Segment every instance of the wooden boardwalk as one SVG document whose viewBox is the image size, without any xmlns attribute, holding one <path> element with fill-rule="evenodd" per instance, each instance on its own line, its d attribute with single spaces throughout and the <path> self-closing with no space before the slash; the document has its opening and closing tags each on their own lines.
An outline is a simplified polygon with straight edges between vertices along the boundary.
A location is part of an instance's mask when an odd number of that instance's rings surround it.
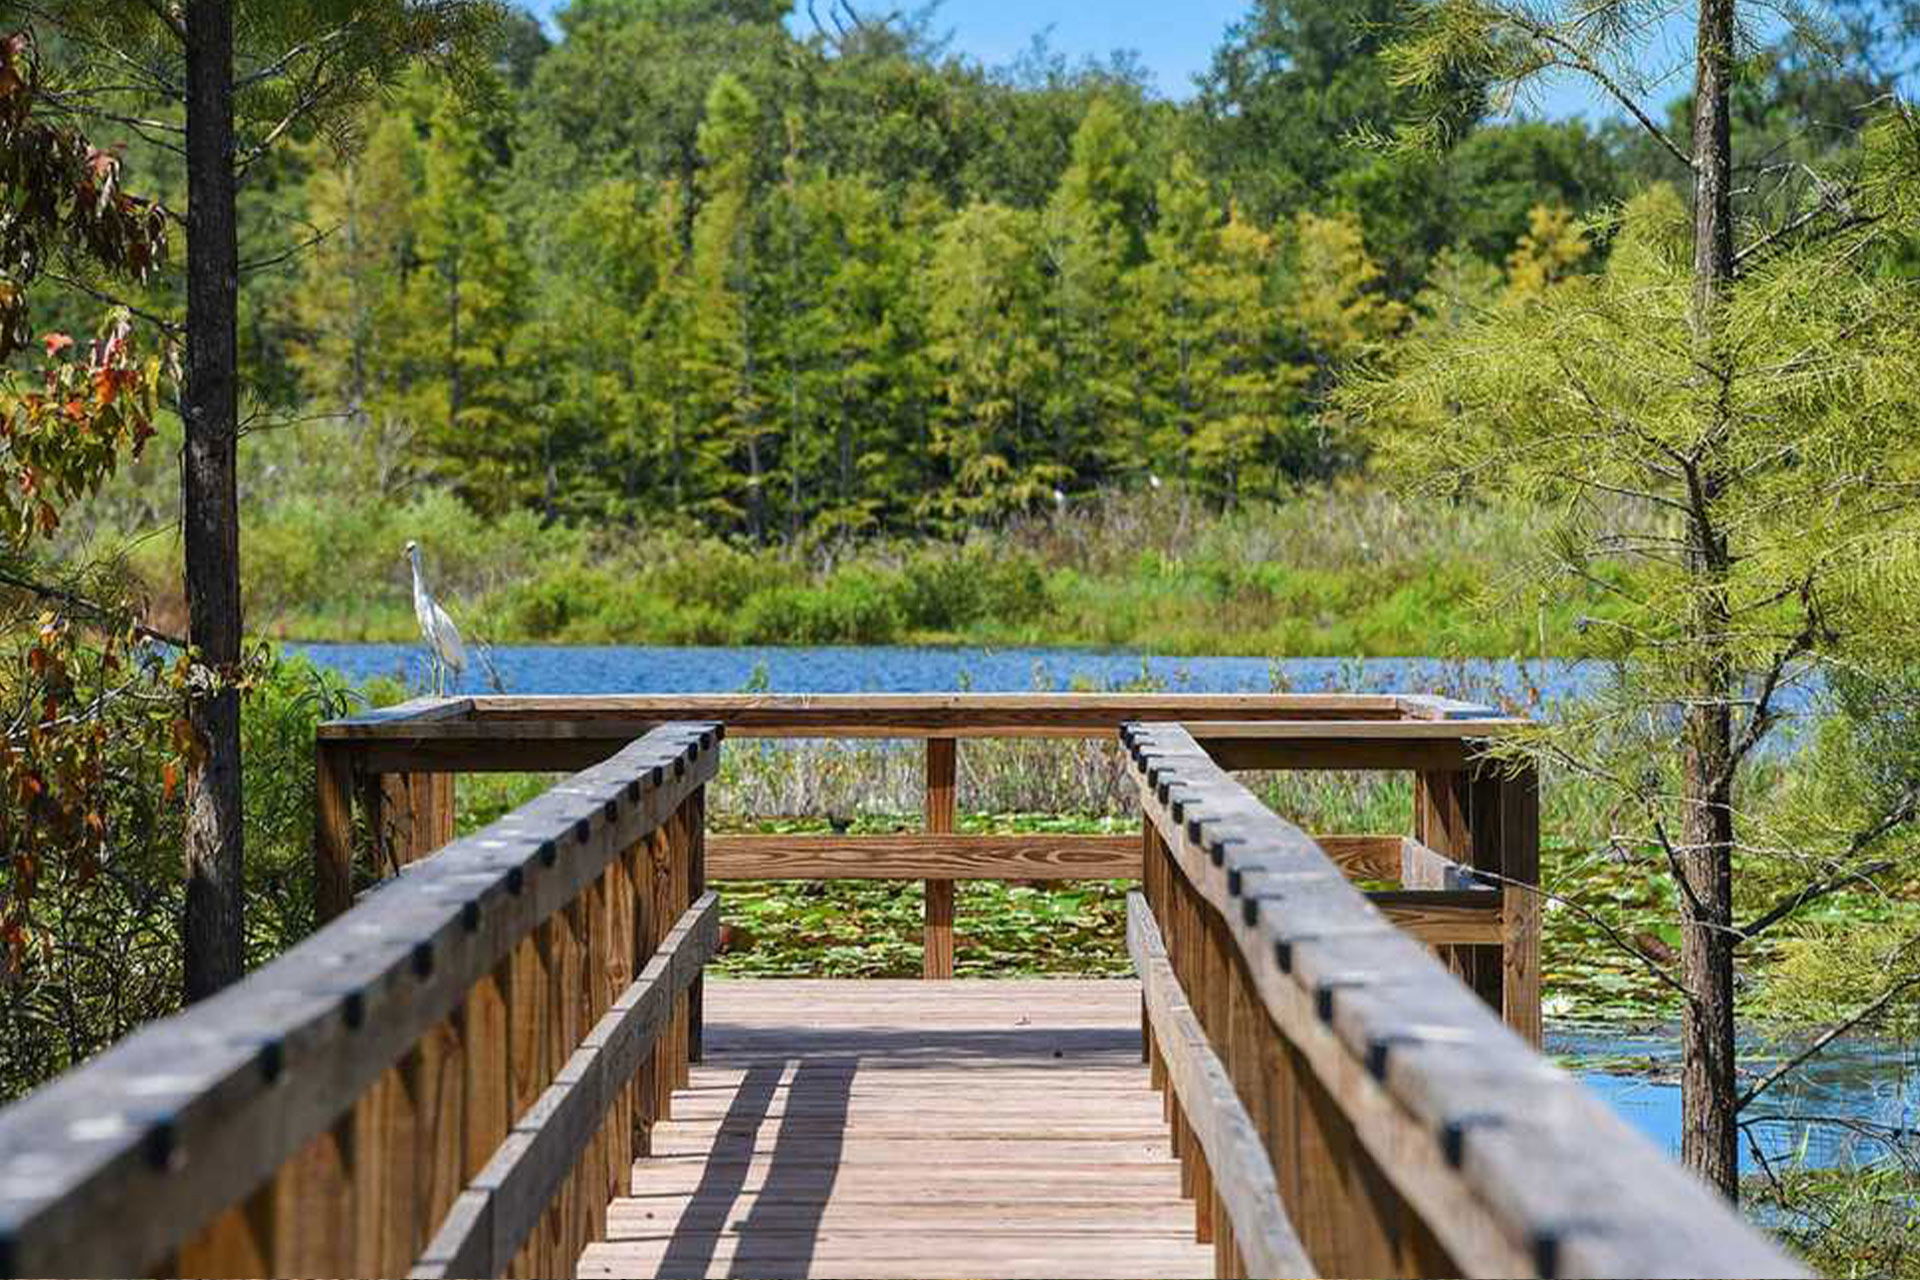
<svg viewBox="0 0 1920 1280">
<path fill-rule="evenodd" d="M 653 1158 L 636 1161 L 631 1195 L 610 1204 L 606 1240 L 586 1248 L 579 1274 L 594 1277 L 1185 1277 L 1213 1275 L 1213 1248 L 1194 1243 L 1194 1206 L 1183 1198 L 1162 1109 L 1141 1059 L 1139 985 L 1133 980 L 875 981 L 715 981 L 706 988 L 705 1058 L 673 1103 L 673 1119 L 655 1127 Z"/>
</svg>

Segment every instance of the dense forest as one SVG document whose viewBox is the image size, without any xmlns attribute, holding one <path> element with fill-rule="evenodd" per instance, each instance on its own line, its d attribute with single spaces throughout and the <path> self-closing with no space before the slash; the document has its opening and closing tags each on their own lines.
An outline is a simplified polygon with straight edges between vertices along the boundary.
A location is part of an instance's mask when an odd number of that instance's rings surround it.
<svg viewBox="0 0 1920 1280">
<path fill-rule="evenodd" d="M 559 39 L 520 15 L 483 85 L 408 80 L 353 123 L 359 147 L 342 163 L 325 135 L 265 157 L 243 191 L 243 356 L 256 427 L 344 415 L 346 434 L 319 433 L 394 499 L 428 482 L 488 517 L 523 508 L 552 523 L 695 521 L 707 532 L 761 541 L 876 531 L 948 531 L 1110 487 L 1184 481 L 1220 501 L 1278 493 L 1349 466 L 1359 448 L 1327 396 L 1344 371 L 1410 331 L 1535 292 L 1605 261 L 1609 212 L 1679 166 L 1628 125 L 1494 117 L 1459 120 L 1437 150 L 1381 145 L 1402 108 L 1383 52 L 1400 0 L 1261 2 L 1230 30 L 1191 100 L 1171 101 L 1126 56 L 1075 66 L 1038 43 L 1015 66 L 987 68 L 944 48 L 937 11 L 882 22 L 843 6 L 796 21 L 782 0 L 580 0 L 558 12 Z M 1858 108 L 1884 87 L 1864 62 L 1821 63 L 1790 43 L 1756 62 L 1741 87 L 1745 147 L 1812 160 L 1845 145 Z M 134 139 L 125 181 L 165 185 L 165 169 L 142 174 Z"/>
</svg>

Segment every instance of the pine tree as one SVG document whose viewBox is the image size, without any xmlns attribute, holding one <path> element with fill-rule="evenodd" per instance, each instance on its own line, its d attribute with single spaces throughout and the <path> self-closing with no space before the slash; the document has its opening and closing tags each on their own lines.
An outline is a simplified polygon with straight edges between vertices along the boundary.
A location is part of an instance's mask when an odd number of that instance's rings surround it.
<svg viewBox="0 0 1920 1280">
<path fill-rule="evenodd" d="M 481 121 L 450 95 L 443 95 L 433 112 L 422 150 L 422 183 L 412 211 L 418 266 L 408 282 L 408 331 L 405 347 L 414 380 L 410 408 L 434 455 L 444 461 L 453 484 L 481 511 L 499 512 L 527 502 L 539 492 L 542 478 L 539 429 L 522 411 L 522 354 L 515 342 L 529 291 L 526 265 L 499 207 L 499 164 L 486 144 Z"/>
<path fill-rule="evenodd" d="M 695 440 L 717 440 L 734 462 L 736 480 L 724 492 L 707 495 L 708 509 L 720 518 L 738 521 L 753 540 L 762 540 L 769 532 L 768 480 L 776 445 L 766 416 L 763 353 L 754 327 L 757 274 L 753 167 L 758 143 L 759 107 L 749 92 L 735 76 L 723 72 L 712 81 L 699 134 L 699 206 L 693 221 L 690 273 L 692 345 L 685 358 L 699 418 L 693 426 Z"/>
<path fill-rule="evenodd" d="M 1508 281 L 1504 297 L 1509 303 L 1517 303 L 1540 297 L 1551 287 L 1575 271 L 1588 256 L 1591 248 L 1571 211 L 1562 206 L 1536 205 L 1530 212 L 1528 229 L 1506 260 Z"/>
<path fill-rule="evenodd" d="M 308 400 L 330 413 L 343 413 L 357 472 L 385 486 L 405 479 L 414 435 L 406 345 L 410 320 L 406 283 L 413 265 L 415 189 L 421 162 L 416 104 L 432 100 L 418 83 L 398 98 L 369 132 L 361 151 L 332 164 L 319 155 L 304 188 L 306 218 L 324 236 L 299 262 L 299 287 L 280 294 L 294 335 L 287 354 Z"/>
<path fill-rule="evenodd" d="M 586 190 L 552 231 L 532 306 L 530 376 L 539 376 L 545 389 L 534 412 L 544 415 L 551 454 L 552 497 L 544 503 L 556 513 L 591 519 L 627 519 L 671 505 L 683 476 L 667 453 L 669 431 L 662 425 L 674 396 L 660 370 L 679 359 L 680 325 L 660 315 L 677 310 L 671 299 L 684 291 L 683 211 L 676 187 L 616 176 Z"/>
<path fill-rule="evenodd" d="M 1142 255 L 1145 195 L 1132 128 L 1123 113 L 1106 98 L 1093 100 L 1073 140 L 1073 158 L 1049 204 L 1043 219 L 1043 250 L 1047 287 L 1044 338 L 1050 384 L 1043 407 L 1055 462 L 1078 478 L 1097 479 L 1104 460 L 1129 465 L 1124 457 L 1125 435 L 1119 428 L 1130 406 L 1130 360 L 1120 341 L 1121 280 Z"/>
<path fill-rule="evenodd" d="M 1702 304 L 1699 210 L 1659 185 L 1627 206 L 1604 272 L 1566 278 L 1518 306 L 1495 306 L 1456 326 L 1424 328 L 1399 354 L 1397 373 L 1356 387 L 1353 401 L 1378 427 L 1385 457 L 1420 480 L 1431 501 L 1490 492 L 1539 503 L 1561 519 L 1524 574 L 1524 591 L 1538 601 L 1598 589 L 1609 603 L 1589 624 L 1588 639 L 1611 662 L 1612 678 L 1518 750 L 1577 773 L 1612 794 L 1609 841 L 1669 880 L 1682 944 L 1677 972 L 1641 947 L 1635 957 L 1677 994 L 1682 1012 L 1683 1153 L 1689 1165 L 1732 1197 L 1738 1188 L 1738 1117 L 1763 1086 L 1743 1087 L 1735 1068 L 1735 963 L 1758 939 L 1840 885 L 1872 882 L 1875 845 L 1914 819 L 1911 779 L 1853 831 L 1828 829 L 1816 840 L 1775 830 L 1749 805 L 1748 784 L 1793 690 L 1842 689 L 1889 653 L 1912 654 L 1889 593 L 1907 598 L 1920 514 L 1912 498 L 1920 468 L 1910 429 L 1920 403 L 1912 371 L 1920 290 L 1895 264 L 1911 259 L 1920 233 L 1913 180 L 1920 130 L 1897 114 L 1881 125 L 1845 211 L 1809 219 L 1805 238 L 1752 241 Z M 1787 887 L 1775 904 L 1736 897 L 1736 865 L 1743 881 Z"/>
<path fill-rule="evenodd" d="M 1148 259 L 1130 278 L 1138 364 L 1145 370 L 1140 399 L 1153 468 L 1179 471 L 1230 502 L 1285 464 L 1300 375 L 1281 347 L 1282 322 L 1272 294 L 1276 249 L 1273 238 L 1232 209 L 1223 219 L 1204 179 L 1184 155 L 1178 155 L 1158 191 L 1158 221 L 1148 237 Z"/>
<path fill-rule="evenodd" d="M 1049 371 L 1039 320 L 1044 301 L 1038 249 L 1039 228 L 1037 215 L 995 204 L 974 203 L 942 225 L 921 286 L 928 300 L 928 350 L 939 398 L 931 447 L 946 468 L 942 484 L 923 499 L 927 513 L 949 525 L 1037 505 L 1072 476 L 1050 450 L 1043 414 Z"/>
</svg>

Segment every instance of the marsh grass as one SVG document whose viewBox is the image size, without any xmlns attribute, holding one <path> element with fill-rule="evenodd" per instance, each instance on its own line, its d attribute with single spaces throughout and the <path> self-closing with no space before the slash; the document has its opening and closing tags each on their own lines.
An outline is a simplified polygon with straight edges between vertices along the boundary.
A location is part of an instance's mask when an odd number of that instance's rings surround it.
<svg viewBox="0 0 1920 1280">
<path fill-rule="evenodd" d="M 442 491 L 387 496 L 358 486 L 324 490 L 293 464 L 248 486 L 245 591 L 249 626 L 274 637 L 314 641 L 410 641 L 416 637 L 401 546 L 420 540 L 435 589 L 470 637 L 491 643 L 778 644 L 959 643 L 1131 647 L 1166 654 L 1477 656 L 1579 652 L 1578 617 L 1608 612 L 1606 593 L 1571 594 L 1547 610 L 1481 607 L 1508 592 L 1518 549 L 1541 544 L 1545 527 L 1539 514 L 1501 504 L 1410 502 L 1357 482 L 1305 489 L 1285 500 L 1221 509 L 1181 488 L 1078 494 L 1064 510 L 1019 516 L 956 540 L 883 538 L 750 546 L 663 528 L 544 526 L 528 512 L 484 519 Z M 150 600 L 153 619 L 167 623 L 181 613 L 176 535 L 127 536 L 168 509 L 162 498 L 107 494 L 65 535 L 95 554 L 120 554 Z"/>
</svg>

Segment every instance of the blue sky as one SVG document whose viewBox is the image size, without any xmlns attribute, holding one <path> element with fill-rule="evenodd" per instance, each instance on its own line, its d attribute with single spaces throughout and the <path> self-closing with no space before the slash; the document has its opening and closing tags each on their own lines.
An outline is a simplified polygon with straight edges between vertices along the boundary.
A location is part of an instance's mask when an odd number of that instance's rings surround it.
<svg viewBox="0 0 1920 1280">
<path fill-rule="evenodd" d="M 1157 91 L 1169 97 L 1188 97 L 1194 76 L 1204 70 L 1228 26 L 1246 12 L 1249 0 L 945 0 L 935 18 L 935 29 L 951 33 L 950 49 L 990 65 L 1007 63 L 1025 49 L 1035 36 L 1046 33 L 1053 48 L 1069 57 L 1104 56 L 1116 50 L 1131 50 L 1153 74 Z M 1547 84 L 1529 106 L 1530 113 L 1557 116 L 1614 114 L 1604 100 L 1574 82 Z M 521 0 L 543 15 L 565 6 L 565 0 Z M 916 0 L 898 0 L 898 8 L 917 8 Z M 884 7 L 869 0 L 862 10 Z"/>
</svg>

